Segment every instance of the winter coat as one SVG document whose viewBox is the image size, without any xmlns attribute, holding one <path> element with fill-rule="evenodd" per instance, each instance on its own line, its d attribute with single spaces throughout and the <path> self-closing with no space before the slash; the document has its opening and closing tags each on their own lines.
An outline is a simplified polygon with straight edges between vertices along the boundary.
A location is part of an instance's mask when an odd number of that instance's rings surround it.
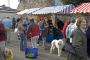
<svg viewBox="0 0 90 60">
<path fill-rule="evenodd" d="M 87 60 L 87 42 L 86 35 L 78 28 L 74 30 L 76 31 L 73 32 L 72 44 L 75 50 L 75 54 L 73 54 L 69 53 L 68 58 L 67 60 Z"/>
<path fill-rule="evenodd" d="M 4 25 L 6 29 L 7 29 L 11 28 L 13 24 L 12 23 L 12 19 L 10 19 L 6 18 L 2 20 L 2 22 Z"/>
<path fill-rule="evenodd" d="M 62 32 L 57 29 L 58 28 L 53 28 L 54 39 L 58 39 L 56 40 L 61 39 L 63 38 L 63 36 Z"/>
<path fill-rule="evenodd" d="M 72 32 L 76 29 L 76 25 L 73 23 L 71 23 L 67 26 L 66 31 L 66 38 L 71 38 Z"/>
<path fill-rule="evenodd" d="M 4 26 L 1 22 L 0 24 L 0 42 L 3 41 L 7 40 L 6 39 L 6 31 Z"/>
<path fill-rule="evenodd" d="M 89 26 L 86 32 L 87 40 L 87 51 L 89 57 L 90 55 L 90 28 Z"/>
<path fill-rule="evenodd" d="M 87 39 L 90 39 L 90 28 L 89 26 L 86 32 Z"/>
<path fill-rule="evenodd" d="M 35 24 L 30 25 L 27 32 L 28 37 L 32 37 L 40 35 L 40 30 L 38 24 L 33 23 Z"/>
<path fill-rule="evenodd" d="M 58 29 L 62 30 L 64 25 L 64 23 L 63 22 L 59 20 L 57 23 Z"/>
<path fill-rule="evenodd" d="M 66 37 L 65 32 L 66 34 L 66 29 L 69 23 L 66 21 L 65 20 L 62 32 L 63 34 L 64 39 Z"/>
<path fill-rule="evenodd" d="M 25 29 L 22 23 L 20 21 L 18 24 L 18 27 L 17 27 L 19 31 L 19 33 L 21 33 L 25 31 Z"/>
<path fill-rule="evenodd" d="M 44 26 L 46 26 L 45 22 L 40 21 L 39 24 L 39 26 L 40 32 L 42 36 L 46 36 L 47 32 L 46 31 L 46 27 Z"/>
</svg>

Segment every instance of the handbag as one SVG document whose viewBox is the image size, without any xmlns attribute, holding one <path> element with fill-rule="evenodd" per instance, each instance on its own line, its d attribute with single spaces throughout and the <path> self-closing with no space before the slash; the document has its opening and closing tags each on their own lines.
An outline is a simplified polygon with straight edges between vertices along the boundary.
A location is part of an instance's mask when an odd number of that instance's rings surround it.
<svg viewBox="0 0 90 60">
<path fill-rule="evenodd" d="M 71 43 L 65 43 L 65 45 L 63 49 L 68 52 L 74 54 L 75 54 L 75 50 Z"/>
</svg>

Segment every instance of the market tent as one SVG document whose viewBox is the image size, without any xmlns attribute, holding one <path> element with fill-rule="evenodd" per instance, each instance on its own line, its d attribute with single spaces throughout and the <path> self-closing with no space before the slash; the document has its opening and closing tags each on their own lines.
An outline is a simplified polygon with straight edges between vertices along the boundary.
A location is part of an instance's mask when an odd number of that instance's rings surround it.
<svg viewBox="0 0 90 60">
<path fill-rule="evenodd" d="M 81 4 L 75 8 L 71 10 L 71 13 L 90 13 L 90 3 L 83 3 Z"/>
<path fill-rule="evenodd" d="M 29 8 L 31 9 L 26 9 L 21 11 L 17 13 L 18 15 L 27 14 L 31 14 L 31 13 L 36 11 L 42 8 Z"/>
<path fill-rule="evenodd" d="M 26 14 L 30 14 L 34 12 L 39 10 L 40 9 L 42 8 L 33 8 L 29 9 L 26 13 Z"/>
<path fill-rule="evenodd" d="M 25 14 L 28 10 L 29 9 L 24 9 L 26 10 L 23 10 L 19 12 L 16 13 L 19 15 Z"/>
<path fill-rule="evenodd" d="M 70 4 L 71 5 L 66 5 L 58 6 L 46 7 L 43 8 L 37 11 L 32 13 L 33 14 L 50 14 L 57 13 L 61 13 L 65 14 L 70 12 L 70 10 L 74 8 L 74 5 Z"/>
</svg>

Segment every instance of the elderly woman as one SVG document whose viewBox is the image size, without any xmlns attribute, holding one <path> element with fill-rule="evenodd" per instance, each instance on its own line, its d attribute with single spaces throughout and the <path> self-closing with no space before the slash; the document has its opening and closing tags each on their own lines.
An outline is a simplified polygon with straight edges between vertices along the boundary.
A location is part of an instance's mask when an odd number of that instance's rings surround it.
<svg viewBox="0 0 90 60">
<path fill-rule="evenodd" d="M 77 20 L 77 24 L 76 22 L 77 27 L 74 31 L 72 37 L 72 44 L 75 50 L 75 54 L 73 54 L 69 53 L 68 58 L 67 60 L 87 60 L 87 42 L 86 35 L 87 23 L 84 17 L 79 17 Z"/>
</svg>

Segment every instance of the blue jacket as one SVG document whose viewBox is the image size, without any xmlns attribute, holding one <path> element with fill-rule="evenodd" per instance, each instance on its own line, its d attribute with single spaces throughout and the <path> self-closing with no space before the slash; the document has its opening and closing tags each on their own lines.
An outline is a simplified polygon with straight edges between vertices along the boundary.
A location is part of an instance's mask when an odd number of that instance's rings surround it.
<svg viewBox="0 0 90 60">
<path fill-rule="evenodd" d="M 10 19 L 6 19 L 8 18 L 2 20 L 3 25 L 4 23 L 5 28 L 11 28 L 12 26 L 12 20 Z"/>
</svg>

